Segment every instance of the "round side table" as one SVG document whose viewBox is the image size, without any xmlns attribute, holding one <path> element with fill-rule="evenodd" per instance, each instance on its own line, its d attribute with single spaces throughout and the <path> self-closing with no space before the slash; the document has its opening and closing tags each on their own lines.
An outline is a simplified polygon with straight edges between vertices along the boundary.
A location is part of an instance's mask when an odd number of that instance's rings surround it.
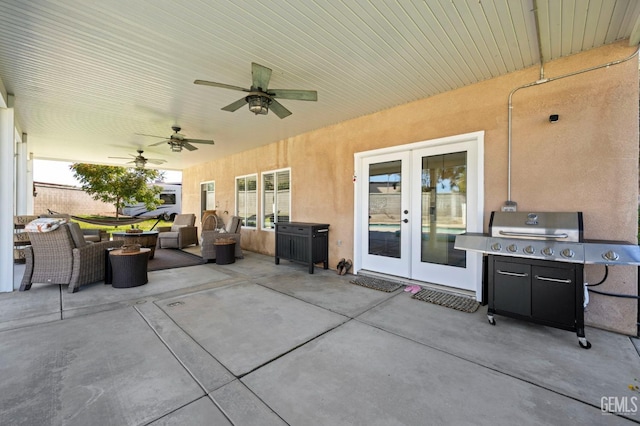
<svg viewBox="0 0 640 426">
<path fill-rule="evenodd" d="M 138 252 L 125 252 L 121 249 L 113 250 L 109 253 L 112 269 L 112 286 L 115 288 L 126 288 L 144 285 L 148 282 L 147 269 L 148 260 L 151 249 L 147 248 L 142 248 Z"/>
</svg>

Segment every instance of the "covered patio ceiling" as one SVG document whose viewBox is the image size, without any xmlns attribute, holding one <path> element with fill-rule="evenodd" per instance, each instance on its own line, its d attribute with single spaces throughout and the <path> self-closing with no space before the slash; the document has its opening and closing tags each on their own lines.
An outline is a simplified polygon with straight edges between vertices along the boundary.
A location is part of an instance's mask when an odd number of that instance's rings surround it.
<svg viewBox="0 0 640 426">
<path fill-rule="evenodd" d="M 640 2 L 633 0 L 498 0 L 361 1 L 357 2 L 296 0 L 260 2 L 237 1 L 111 0 L 99 1 L 4 0 L 0 6 L 0 78 L 7 92 L 14 95 L 19 131 L 26 133 L 34 158 L 123 165 L 126 161 L 108 157 L 127 157 L 142 149 L 146 157 L 167 161 L 160 168 L 179 169 L 447 91 L 628 38 L 631 46 L 640 42 Z M 244 92 L 193 84 L 196 78 L 250 88 L 252 61 L 273 69 L 269 88 L 318 90 L 318 102 L 282 100 L 282 104 L 294 114 L 281 120 L 271 111 L 266 115 L 254 115 L 245 106 L 232 113 L 220 109 L 245 96 Z M 198 151 L 171 152 L 169 145 L 149 146 L 162 140 L 139 134 L 169 137 L 176 123 L 188 138 L 215 140 L 215 145 L 197 145 Z"/>
</svg>

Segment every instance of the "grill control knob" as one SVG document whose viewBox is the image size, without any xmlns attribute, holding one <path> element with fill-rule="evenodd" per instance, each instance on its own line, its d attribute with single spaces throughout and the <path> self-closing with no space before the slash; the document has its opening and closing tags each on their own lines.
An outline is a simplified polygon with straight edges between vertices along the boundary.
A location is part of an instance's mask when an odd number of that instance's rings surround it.
<svg viewBox="0 0 640 426">
<path fill-rule="evenodd" d="M 554 250 L 550 247 L 546 247 L 542 249 L 542 254 L 546 256 L 552 256 L 554 254 Z"/>
<path fill-rule="evenodd" d="M 575 252 L 572 250 L 568 248 L 564 249 L 563 249 L 560 254 L 564 257 L 567 258 L 572 258 L 575 256 Z"/>
<path fill-rule="evenodd" d="M 500 251 L 502 248 L 501 244 L 497 242 L 491 245 L 491 249 L 494 251 Z"/>
<path fill-rule="evenodd" d="M 518 248 L 516 244 L 510 244 L 507 248 L 508 251 L 512 253 L 513 253 L 517 252 Z"/>
<path fill-rule="evenodd" d="M 533 246 L 528 246 L 523 249 L 523 250 L 525 253 L 531 255 L 535 253 L 535 250 Z"/>
<path fill-rule="evenodd" d="M 615 252 L 612 250 L 610 250 L 602 255 L 602 257 L 606 260 L 611 261 L 615 261 L 619 259 L 619 255 Z"/>
</svg>

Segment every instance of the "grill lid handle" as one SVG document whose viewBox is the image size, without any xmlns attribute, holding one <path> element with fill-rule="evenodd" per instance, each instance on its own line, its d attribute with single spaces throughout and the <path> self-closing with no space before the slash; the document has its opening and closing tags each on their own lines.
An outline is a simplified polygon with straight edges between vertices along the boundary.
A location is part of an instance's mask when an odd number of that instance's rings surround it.
<svg viewBox="0 0 640 426">
<path fill-rule="evenodd" d="M 564 233 L 560 234 L 548 234 L 528 233 L 524 233 L 505 231 L 499 231 L 499 234 L 506 236 L 523 237 L 539 237 L 559 239 L 568 238 L 568 234 Z"/>
</svg>

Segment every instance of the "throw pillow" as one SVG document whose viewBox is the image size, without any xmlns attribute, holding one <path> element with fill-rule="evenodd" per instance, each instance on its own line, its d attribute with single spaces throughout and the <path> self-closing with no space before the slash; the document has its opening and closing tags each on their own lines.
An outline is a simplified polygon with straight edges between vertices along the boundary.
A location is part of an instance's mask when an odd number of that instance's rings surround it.
<svg viewBox="0 0 640 426">
<path fill-rule="evenodd" d="M 39 218 L 29 222 L 25 227 L 26 232 L 49 232 L 54 230 L 58 228 L 66 220 L 59 218 Z"/>
</svg>

